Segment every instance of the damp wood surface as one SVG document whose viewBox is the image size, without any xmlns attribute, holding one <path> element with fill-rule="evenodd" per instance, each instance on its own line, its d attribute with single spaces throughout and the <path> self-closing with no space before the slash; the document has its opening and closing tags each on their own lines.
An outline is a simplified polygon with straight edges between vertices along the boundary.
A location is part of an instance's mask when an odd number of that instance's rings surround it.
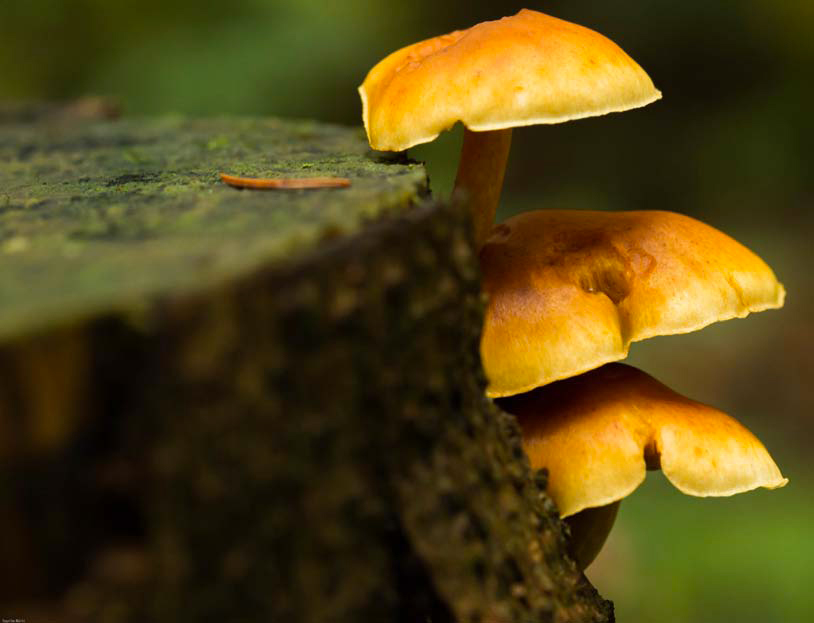
<svg viewBox="0 0 814 623">
<path fill-rule="evenodd" d="M 465 209 L 429 198 L 423 166 L 369 152 L 361 129 L 276 120 L 176 119 L 72 122 L 49 108 L 0 116 L 0 432 L 0 610 L 28 620 L 141 622 L 233 621 L 461 623 L 612 622 L 613 610 L 567 557 L 567 534 L 545 490 L 545 476 L 528 468 L 516 422 L 487 400 L 478 350 L 484 308 L 478 262 Z M 248 177 L 348 177 L 351 188 L 257 193 L 229 188 L 217 179 L 221 170 Z"/>
<path fill-rule="evenodd" d="M 421 165 L 395 162 L 394 158 L 369 151 L 361 130 L 299 121 L 248 119 L 83 121 L 34 123 L 4 122 L 0 116 L 0 331 L 0 339 L 45 325 L 171 293 L 178 294 L 229 279 L 260 266 L 284 262 L 331 237 L 353 234 L 365 223 L 389 212 L 405 210 L 426 192 L 426 175 Z M 220 182 L 219 173 L 261 178 L 346 177 L 353 181 L 351 188 L 266 191 L 237 190 Z"/>
</svg>

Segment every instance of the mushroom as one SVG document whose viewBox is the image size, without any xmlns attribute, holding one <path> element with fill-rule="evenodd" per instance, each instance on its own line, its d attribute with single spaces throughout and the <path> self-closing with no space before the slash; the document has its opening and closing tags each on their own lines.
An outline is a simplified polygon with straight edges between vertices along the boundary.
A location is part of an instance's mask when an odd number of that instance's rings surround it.
<svg viewBox="0 0 814 623">
<path fill-rule="evenodd" d="M 454 192 L 466 199 L 480 255 L 484 287 L 489 299 L 481 349 L 490 397 L 501 398 L 500 405 L 519 417 L 532 466 L 549 468 L 551 495 L 572 527 L 573 555 L 583 569 L 596 555 L 613 523 L 620 500 L 642 483 L 646 468 L 660 468 L 681 491 L 693 495 L 728 495 L 758 487 L 776 488 L 787 483 L 765 449 L 749 431 L 721 412 L 679 396 L 642 372 L 619 364 L 603 365 L 626 357 L 631 342 L 654 336 L 694 331 L 714 322 L 782 306 L 786 293 L 769 267 L 755 254 L 721 232 L 686 216 L 658 211 L 621 213 L 545 211 L 522 214 L 492 228 L 501 190 L 513 127 L 560 122 L 641 107 L 662 97 L 645 72 L 618 45 L 591 30 L 534 11 L 524 10 L 515 15 L 416 43 L 390 54 L 371 70 L 359 88 L 367 137 L 374 150 L 401 151 L 432 140 L 459 121 L 466 127 Z"/>
<path fill-rule="evenodd" d="M 399 151 L 433 140 L 460 120 L 466 128 L 454 192 L 465 197 L 472 216 L 476 242 L 479 248 L 489 233 L 498 204 L 509 151 L 512 127 L 555 123 L 641 107 L 662 97 L 645 72 L 616 44 L 592 30 L 527 9 L 515 15 L 416 43 L 390 54 L 371 70 L 359 89 L 363 107 L 363 119 L 370 145 L 377 150 Z"/>
<path fill-rule="evenodd" d="M 684 215 L 660 211 L 603 212 L 546 210 L 523 213 L 495 227 L 480 254 L 484 288 L 489 298 L 480 352 L 489 382 L 487 393 L 492 397 L 510 396 L 626 358 L 631 343 L 658 335 L 693 332 L 711 323 L 783 306 L 785 291 L 770 268 L 754 253 L 720 231 Z"/>
<path fill-rule="evenodd" d="M 614 363 L 573 378 L 556 382 L 528 393 L 499 400 L 500 407 L 516 416 L 523 432 L 522 443 L 532 466 L 549 470 L 548 492 L 557 505 L 562 518 L 567 518 L 573 529 L 573 555 L 582 570 L 594 559 L 611 528 L 620 500 L 634 491 L 644 481 L 646 469 L 661 469 L 669 481 L 684 494 L 695 496 L 728 496 L 761 487 L 772 489 L 782 487 L 788 482 L 759 440 L 733 418 L 714 408 L 683 397 L 641 371 L 623 364 Z"/>
</svg>

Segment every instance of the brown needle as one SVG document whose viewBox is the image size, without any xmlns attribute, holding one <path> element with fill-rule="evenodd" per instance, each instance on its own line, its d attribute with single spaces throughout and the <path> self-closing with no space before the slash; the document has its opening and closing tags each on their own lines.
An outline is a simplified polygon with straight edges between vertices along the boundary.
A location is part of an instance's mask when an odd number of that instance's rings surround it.
<svg viewBox="0 0 814 623">
<path fill-rule="evenodd" d="M 329 177 L 299 178 L 251 178 L 235 176 L 224 173 L 220 173 L 220 177 L 223 182 L 235 188 L 264 189 L 302 189 L 325 188 L 343 188 L 351 186 L 351 182 L 349 178 Z"/>
</svg>

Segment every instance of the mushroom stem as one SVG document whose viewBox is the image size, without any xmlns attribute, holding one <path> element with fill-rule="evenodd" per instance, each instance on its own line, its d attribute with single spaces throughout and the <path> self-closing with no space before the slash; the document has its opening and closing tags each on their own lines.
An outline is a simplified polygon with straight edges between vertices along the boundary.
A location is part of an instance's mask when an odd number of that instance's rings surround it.
<svg viewBox="0 0 814 623">
<path fill-rule="evenodd" d="M 455 183 L 454 194 L 463 196 L 471 212 L 476 246 L 480 249 L 491 231 L 499 201 L 503 183 L 505 170 L 511 143 L 511 129 L 477 132 L 465 129 L 462 151 Z"/>
<path fill-rule="evenodd" d="M 619 507 L 621 501 L 617 501 L 608 505 L 586 509 L 564 519 L 571 529 L 571 555 L 580 570 L 586 569 L 595 559 L 605 542 L 614 524 Z"/>
</svg>

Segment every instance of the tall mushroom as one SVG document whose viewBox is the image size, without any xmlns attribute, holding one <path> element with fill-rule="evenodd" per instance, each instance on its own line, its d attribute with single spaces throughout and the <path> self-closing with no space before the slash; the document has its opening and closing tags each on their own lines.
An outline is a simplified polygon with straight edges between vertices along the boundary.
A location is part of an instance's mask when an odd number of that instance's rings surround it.
<svg viewBox="0 0 814 623">
<path fill-rule="evenodd" d="M 455 190 L 465 197 L 472 215 L 476 243 L 480 246 L 489 234 L 499 201 L 513 127 L 555 123 L 641 107 L 662 97 L 645 72 L 617 44 L 591 30 L 526 8 L 515 15 L 416 43 L 394 52 L 374 66 L 359 89 L 363 107 L 363 119 L 370 145 L 377 150 L 399 151 L 433 140 L 460 120 L 466 128 Z"/>
<path fill-rule="evenodd" d="M 523 432 L 523 444 L 532 466 L 549 470 L 548 491 L 556 503 L 563 518 L 571 518 L 577 530 L 573 544 L 573 554 L 581 568 L 585 568 L 599 551 L 612 525 L 619 501 L 634 491 L 644 481 L 646 469 L 661 469 L 669 481 L 684 494 L 695 496 L 728 496 L 761 487 L 772 489 L 784 486 L 787 482 L 766 449 L 756 437 L 734 419 L 718 410 L 683 397 L 641 371 L 616 362 L 573 378 L 556 382 L 531 392 L 499 400 L 500 406 L 517 417 Z"/>
</svg>

